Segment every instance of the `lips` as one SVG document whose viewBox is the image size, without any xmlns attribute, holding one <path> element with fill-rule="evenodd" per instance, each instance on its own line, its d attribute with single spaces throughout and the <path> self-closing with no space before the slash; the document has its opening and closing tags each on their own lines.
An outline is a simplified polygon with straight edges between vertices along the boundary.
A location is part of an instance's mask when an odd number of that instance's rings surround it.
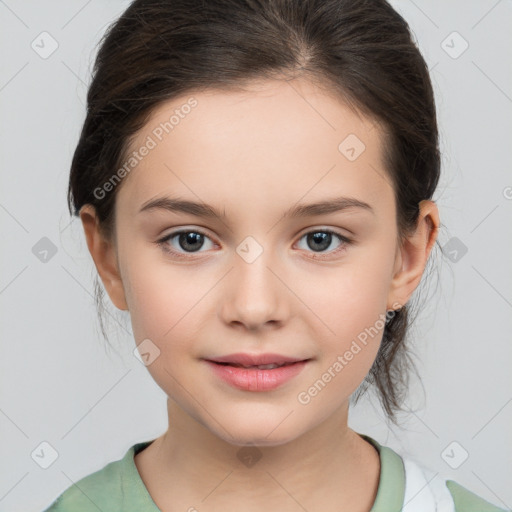
<svg viewBox="0 0 512 512">
<path fill-rule="evenodd" d="M 299 358 L 287 356 L 279 354 L 270 353 L 260 354 L 237 353 L 229 355 L 206 359 L 209 361 L 221 364 L 237 367 L 249 368 L 270 369 L 290 365 L 299 362 L 309 360 L 306 358 Z"/>
<path fill-rule="evenodd" d="M 310 359 L 302 360 L 287 358 L 293 360 L 283 363 L 280 367 L 271 363 L 265 365 L 261 365 L 246 367 L 234 362 L 228 362 L 216 361 L 204 359 L 206 366 L 210 368 L 212 374 L 231 386 L 243 391 L 260 392 L 272 391 L 299 376 L 309 363 Z M 235 357 L 230 356 L 231 360 Z"/>
<path fill-rule="evenodd" d="M 252 369 L 266 370 L 278 368 L 291 365 L 296 363 L 292 363 L 278 364 L 272 363 L 264 365 L 243 365 L 234 363 L 230 363 L 216 362 L 216 364 L 230 366 L 239 368 Z"/>
</svg>

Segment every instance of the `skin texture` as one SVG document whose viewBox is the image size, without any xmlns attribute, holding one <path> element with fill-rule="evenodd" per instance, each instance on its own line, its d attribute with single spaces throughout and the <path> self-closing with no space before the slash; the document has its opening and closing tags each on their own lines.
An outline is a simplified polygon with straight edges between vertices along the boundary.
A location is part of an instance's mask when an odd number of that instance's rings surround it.
<svg viewBox="0 0 512 512">
<path fill-rule="evenodd" d="M 132 170 L 117 190 L 115 239 L 107 241 L 99 232 L 93 208 L 85 204 L 80 214 L 91 255 L 108 294 L 118 309 L 129 310 L 136 344 L 149 338 L 161 353 L 146 369 L 168 396 L 169 429 L 134 460 L 155 503 L 164 511 L 185 510 L 196 506 L 200 511 L 324 510 L 370 511 L 379 483 L 380 460 L 375 449 L 347 426 L 349 398 L 368 372 L 376 356 L 382 336 L 382 328 L 307 405 L 298 402 L 297 394 L 308 390 L 366 328 L 380 325 L 379 316 L 406 303 L 419 283 L 440 225 L 436 203 L 422 200 L 417 228 L 400 246 L 397 232 L 394 194 L 382 160 L 384 139 L 379 125 L 350 108 L 337 97 L 304 80 L 287 81 L 275 80 L 259 83 L 247 92 L 206 91 L 184 95 L 160 106 L 130 146 L 138 149 L 157 126 L 192 96 L 199 102 Z M 314 358 L 298 376 L 271 392 L 239 391 L 218 379 L 202 359 L 236 352 L 260 353 L 273 352 L 304 359 Z M 138 212 L 145 202 L 164 195 L 210 204 L 226 215 L 220 220 L 161 210 Z M 313 217 L 283 218 L 284 212 L 298 202 L 307 204 L 340 196 L 355 198 L 371 205 L 373 213 L 359 207 Z M 185 256 L 179 260 L 154 242 L 182 228 L 208 235 L 188 252 L 175 236 L 166 246 Z M 352 162 L 337 147 L 351 133 L 365 143 L 365 150 Z M 250 235 L 264 251 L 250 264 L 237 253 L 237 247 Z M 330 245 L 320 246 L 304 235 L 330 229 L 353 241 L 347 245 L 333 234 Z M 257 451 L 262 458 L 249 468 L 237 456 L 243 445 Z"/>
</svg>

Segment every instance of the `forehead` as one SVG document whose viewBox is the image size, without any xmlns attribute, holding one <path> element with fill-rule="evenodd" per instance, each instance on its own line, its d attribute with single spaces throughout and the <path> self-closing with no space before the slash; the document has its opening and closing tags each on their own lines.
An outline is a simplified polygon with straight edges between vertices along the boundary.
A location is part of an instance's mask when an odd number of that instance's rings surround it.
<svg viewBox="0 0 512 512">
<path fill-rule="evenodd" d="M 263 206 L 285 203 L 286 207 L 302 198 L 313 201 L 332 191 L 341 194 L 363 195 L 367 201 L 389 201 L 392 190 L 383 163 L 383 138 L 380 126 L 350 107 L 338 97 L 306 81 L 276 81 L 264 81 L 244 91 L 209 90 L 185 94 L 160 105 L 132 141 L 129 152 L 138 152 L 137 164 L 128 174 L 118 194 L 118 202 L 130 208 L 131 213 L 144 202 L 155 196 L 166 194 L 214 202 L 219 206 L 259 210 Z"/>
</svg>

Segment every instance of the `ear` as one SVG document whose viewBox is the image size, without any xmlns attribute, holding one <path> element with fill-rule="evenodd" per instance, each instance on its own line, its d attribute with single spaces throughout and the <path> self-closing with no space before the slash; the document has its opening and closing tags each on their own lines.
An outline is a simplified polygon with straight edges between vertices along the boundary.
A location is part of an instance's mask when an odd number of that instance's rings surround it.
<svg viewBox="0 0 512 512">
<path fill-rule="evenodd" d="M 111 300 L 116 307 L 121 310 L 128 310 L 122 281 L 118 266 L 115 248 L 112 241 L 107 240 L 100 230 L 99 226 L 99 222 L 93 205 L 87 204 L 80 209 L 80 215 L 89 251 L 105 288 Z"/>
<path fill-rule="evenodd" d="M 394 272 L 388 296 L 388 310 L 398 309 L 397 304 L 401 307 L 405 305 L 419 284 L 428 260 L 429 255 L 437 238 L 439 227 L 439 217 L 437 205 L 433 201 L 424 200 L 419 203 L 419 213 L 416 228 L 404 241 L 401 247 L 397 249 Z"/>
</svg>

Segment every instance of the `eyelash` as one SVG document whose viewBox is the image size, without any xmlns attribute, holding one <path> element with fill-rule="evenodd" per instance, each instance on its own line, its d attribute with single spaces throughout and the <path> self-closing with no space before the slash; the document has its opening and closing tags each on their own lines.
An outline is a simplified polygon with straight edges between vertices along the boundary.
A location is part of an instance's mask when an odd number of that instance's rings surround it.
<svg viewBox="0 0 512 512">
<path fill-rule="evenodd" d="M 184 233 L 196 233 L 202 235 L 207 238 L 211 238 L 207 234 L 200 230 L 194 229 L 183 229 L 171 233 L 160 239 L 155 242 L 163 251 L 179 259 L 191 259 L 191 257 L 186 255 L 187 254 L 193 255 L 197 253 L 182 253 L 169 248 L 168 242 L 177 236 Z M 301 240 L 308 235 L 318 233 L 326 233 L 337 236 L 342 243 L 338 248 L 326 253 L 329 257 L 342 251 L 346 250 L 346 246 L 352 243 L 352 240 L 337 232 L 329 229 L 316 229 L 305 233 L 298 239 Z M 325 259 L 321 252 L 317 253 L 311 251 L 315 255 L 312 259 Z"/>
</svg>

